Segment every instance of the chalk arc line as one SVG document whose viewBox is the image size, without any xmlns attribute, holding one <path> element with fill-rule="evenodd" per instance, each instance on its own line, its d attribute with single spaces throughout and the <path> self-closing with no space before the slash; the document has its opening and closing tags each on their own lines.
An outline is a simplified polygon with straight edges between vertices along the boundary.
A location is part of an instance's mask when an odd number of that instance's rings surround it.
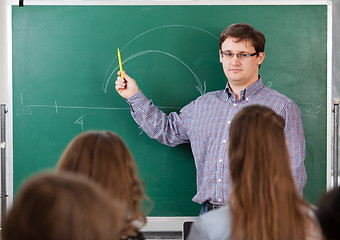
<svg viewBox="0 0 340 240">
<path fill-rule="evenodd" d="M 202 96 L 203 95 L 206 93 L 206 85 L 204 81 L 204 86 L 202 86 L 202 83 L 201 83 L 199 78 L 189 66 L 177 57 L 169 53 L 163 51 L 155 50 L 144 50 L 146 51 L 139 52 L 132 55 L 127 58 L 123 61 L 123 64 L 137 57 L 147 54 L 154 53 L 158 53 L 166 55 L 175 59 L 185 66 L 191 73 L 194 77 L 196 81 L 197 85 L 196 87 Z M 113 74 L 118 68 L 120 66 L 117 66 L 111 73 L 107 80 L 104 90 L 105 94 L 107 91 L 108 84 Z"/>
<path fill-rule="evenodd" d="M 174 27 L 189 28 L 200 31 L 207 34 L 216 39 L 219 40 L 219 38 L 210 32 L 201 28 L 193 26 L 187 25 L 165 25 L 157 27 L 148 30 L 136 36 L 121 48 L 120 52 L 121 52 L 134 41 L 144 35 L 150 32 L 164 28 Z M 117 56 L 115 56 L 115 57 L 110 64 L 110 65 L 106 72 L 104 79 L 103 86 L 103 90 L 106 85 L 105 83 L 105 79 L 107 79 L 107 77 L 110 71 L 111 67 L 113 67 L 114 62 L 117 60 Z M 110 77 L 112 74 L 111 72 Z M 114 72 L 116 70 L 115 68 Z M 106 93 L 106 90 L 105 91 Z"/>
</svg>

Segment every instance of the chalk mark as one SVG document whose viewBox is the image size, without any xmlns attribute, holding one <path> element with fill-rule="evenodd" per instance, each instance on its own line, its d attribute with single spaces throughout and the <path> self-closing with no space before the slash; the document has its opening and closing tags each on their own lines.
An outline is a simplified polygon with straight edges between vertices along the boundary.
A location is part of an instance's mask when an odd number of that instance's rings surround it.
<svg viewBox="0 0 340 240">
<path fill-rule="evenodd" d="M 75 121 L 75 124 L 77 124 L 81 125 L 81 128 L 83 132 L 83 127 L 84 123 L 83 119 L 86 115 L 85 114 L 83 115 Z"/>
<path fill-rule="evenodd" d="M 128 110 L 131 108 L 120 108 L 100 107 L 78 106 L 58 106 L 59 110 L 60 108 L 71 109 L 85 109 L 102 110 Z M 32 108 L 42 107 L 47 108 L 55 108 L 55 105 L 28 105 L 25 107 Z M 181 109 L 180 107 L 162 106 L 157 108 L 164 109 Z"/>
<path fill-rule="evenodd" d="M 153 53 L 157 53 L 164 54 L 175 59 L 185 66 L 192 74 L 194 77 L 198 86 L 196 86 L 197 90 L 199 91 L 201 95 L 204 95 L 206 92 L 206 84 L 204 80 L 204 86 L 203 86 L 198 77 L 192 70 L 188 65 L 181 60 L 175 56 L 169 53 L 157 50 L 144 50 L 146 51 L 139 52 L 132 55 L 127 58 L 123 63 L 125 63 L 137 57 L 147 54 Z M 108 84 L 114 72 L 118 69 L 119 65 L 111 72 L 111 73 L 108 79 L 107 80 L 104 91 L 106 94 L 107 90 Z"/>
<path fill-rule="evenodd" d="M 23 115 L 31 115 L 32 113 L 32 112 L 29 106 L 24 106 L 23 96 L 22 92 L 20 96 L 21 106 L 21 110 Z M 18 114 L 17 112 L 16 116 L 21 116 L 21 113 Z"/>
<path fill-rule="evenodd" d="M 150 29 L 138 35 L 131 40 L 125 45 L 121 48 L 120 52 L 121 52 L 134 41 L 144 35 L 150 32 L 164 28 L 176 27 L 185 28 L 190 28 L 196 30 L 198 30 L 211 36 L 217 40 L 219 40 L 219 38 L 210 32 L 201 28 L 193 26 L 187 25 L 163 25 L 165 26 L 161 26 Z M 115 56 L 107 70 L 105 75 L 103 84 L 102 88 L 106 94 L 107 90 L 107 87 L 110 79 L 113 73 L 117 68 L 114 69 L 111 73 L 108 79 L 107 80 L 108 73 L 109 75 L 110 70 L 113 66 L 115 61 L 117 60 L 117 56 Z M 202 92 L 205 93 L 206 91 L 207 90 L 196 86 L 196 87 L 202 96 L 203 95 Z M 204 82 L 204 86 L 206 85 Z M 202 83 L 198 84 L 201 85 L 201 84 Z"/>
<path fill-rule="evenodd" d="M 58 107 L 56 102 L 55 100 L 55 106 L 56 112 L 58 115 Z"/>
<path fill-rule="evenodd" d="M 324 112 L 326 111 L 326 107 L 322 104 L 316 105 L 318 104 L 312 103 L 302 103 L 301 112 L 302 116 L 307 117 L 305 116 L 312 117 L 316 117 L 318 116 L 320 112 Z"/>
<path fill-rule="evenodd" d="M 163 25 L 165 26 L 161 26 L 150 29 L 138 35 L 128 42 L 120 51 L 121 52 L 134 41 L 140 37 L 148 33 L 159 29 L 171 27 L 190 28 L 201 31 L 209 35 L 218 40 L 220 39 L 213 34 L 208 31 L 204 30 L 204 29 L 193 26 L 185 25 Z M 103 87 L 104 89 L 105 81 L 106 80 L 110 69 L 113 67 L 113 63 L 117 60 L 117 56 L 116 56 L 111 63 L 105 75 L 104 80 Z"/>
<path fill-rule="evenodd" d="M 138 128 L 140 131 L 138 135 L 142 135 L 144 131 L 143 131 L 141 127 L 138 126 Z"/>
</svg>

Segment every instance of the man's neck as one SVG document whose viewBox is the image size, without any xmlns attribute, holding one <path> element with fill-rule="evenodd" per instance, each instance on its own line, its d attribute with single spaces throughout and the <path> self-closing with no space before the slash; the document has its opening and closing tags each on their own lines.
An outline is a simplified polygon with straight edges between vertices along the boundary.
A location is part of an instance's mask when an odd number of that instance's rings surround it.
<svg viewBox="0 0 340 240">
<path fill-rule="evenodd" d="M 248 83 L 249 84 L 243 85 L 233 84 L 229 82 L 229 85 L 232 91 L 235 95 L 236 99 L 239 99 L 240 97 L 240 93 L 241 91 L 255 83 L 260 77 L 259 75 L 257 79 L 253 81 Z"/>
</svg>

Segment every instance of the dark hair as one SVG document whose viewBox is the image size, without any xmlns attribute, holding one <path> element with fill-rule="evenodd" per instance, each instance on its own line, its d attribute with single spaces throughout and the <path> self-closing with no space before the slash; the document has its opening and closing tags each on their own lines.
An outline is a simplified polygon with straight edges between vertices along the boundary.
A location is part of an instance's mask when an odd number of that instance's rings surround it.
<svg viewBox="0 0 340 240">
<path fill-rule="evenodd" d="M 236 23 L 238 24 L 233 24 L 229 26 L 221 33 L 219 41 L 219 47 L 221 51 L 222 49 L 222 45 L 225 40 L 229 37 L 235 38 L 239 41 L 246 40 L 250 40 L 254 47 L 256 52 L 258 53 L 260 52 L 264 52 L 265 44 L 265 37 L 263 33 L 259 31 L 254 29 L 251 25 L 244 23 Z"/>
<path fill-rule="evenodd" d="M 44 173 L 31 178 L 22 188 L 16 198 L 13 206 L 3 224 L 2 235 L 2 240 L 91 240 L 95 239 L 106 240 L 118 240 L 124 223 L 126 213 L 123 205 L 119 204 L 116 200 L 111 198 L 100 186 L 86 178 L 78 174 L 62 173 Z"/>
<path fill-rule="evenodd" d="M 235 116 L 231 123 L 229 136 L 230 140 L 229 148 L 230 172 L 233 185 L 230 199 L 232 226 L 232 234 L 231 239 L 237 239 L 241 240 L 248 239 L 258 240 L 269 239 L 283 240 L 284 239 L 301 240 L 308 239 L 310 226 L 314 227 L 316 223 L 309 215 L 310 206 L 299 197 L 292 175 L 289 160 L 289 155 L 286 144 L 284 132 L 285 123 L 284 119 L 268 107 L 259 105 L 250 105 L 240 110 Z"/>
<path fill-rule="evenodd" d="M 331 240 L 340 239 L 340 188 L 336 186 L 336 188 L 328 192 L 322 196 L 318 204 L 318 208 L 316 212 L 317 217 L 326 240 Z"/>
<path fill-rule="evenodd" d="M 140 221 L 143 226 L 146 222 L 145 214 L 140 209 L 143 198 L 149 200 L 143 193 L 144 183 L 138 178 L 136 168 L 135 162 L 131 153 L 126 145 L 118 135 L 109 131 L 88 131 L 82 133 L 73 139 L 69 144 L 61 157 L 57 166 L 57 171 L 69 171 L 82 174 L 98 183 L 115 198 L 127 204 L 128 212 L 128 217 L 125 231 L 121 236 L 133 236 L 137 234 L 138 228 L 132 223 L 136 220 Z"/>
</svg>

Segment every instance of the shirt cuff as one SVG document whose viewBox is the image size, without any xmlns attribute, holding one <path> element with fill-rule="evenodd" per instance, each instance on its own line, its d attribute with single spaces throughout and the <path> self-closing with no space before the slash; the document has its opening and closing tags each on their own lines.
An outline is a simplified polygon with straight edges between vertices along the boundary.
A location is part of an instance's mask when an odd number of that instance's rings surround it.
<svg viewBox="0 0 340 240">
<path fill-rule="evenodd" d="M 148 100 L 147 98 L 141 90 L 139 88 L 139 90 L 136 94 L 131 97 L 127 99 L 126 100 L 126 101 L 130 106 L 132 110 L 135 109 L 139 108 L 145 104 Z"/>
</svg>

